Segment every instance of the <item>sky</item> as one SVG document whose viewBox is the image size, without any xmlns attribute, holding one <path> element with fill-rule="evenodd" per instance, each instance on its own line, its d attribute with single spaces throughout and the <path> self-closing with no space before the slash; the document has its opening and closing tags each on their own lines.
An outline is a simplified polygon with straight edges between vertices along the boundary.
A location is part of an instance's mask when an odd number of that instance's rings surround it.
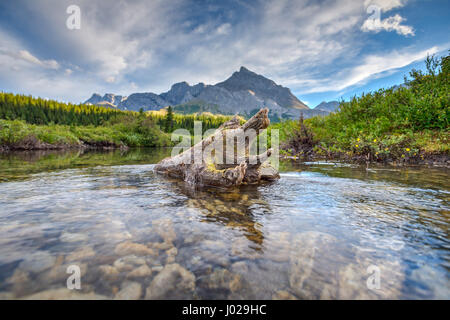
<svg viewBox="0 0 450 320">
<path fill-rule="evenodd" d="M 0 0 L 0 91 L 28 94 L 45 98 L 76 103 L 83 102 L 95 92 L 128 95 L 135 92 L 148 92 L 161 93 L 169 90 L 172 84 L 179 82 L 214 84 L 223 81 L 242 66 L 265 76 L 290 89 L 301 100 L 312 108 L 322 101 L 347 99 L 371 91 L 401 83 L 411 68 L 423 69 L 427 54 L 446 55 L 450 47 L 450 0 L 324 0 L 320 1 L 294 0 L 231 0 L 227 1 L 157 0 L 112 1 L 108 0 L 16 0 L 12 1 Z"/>
</svg>

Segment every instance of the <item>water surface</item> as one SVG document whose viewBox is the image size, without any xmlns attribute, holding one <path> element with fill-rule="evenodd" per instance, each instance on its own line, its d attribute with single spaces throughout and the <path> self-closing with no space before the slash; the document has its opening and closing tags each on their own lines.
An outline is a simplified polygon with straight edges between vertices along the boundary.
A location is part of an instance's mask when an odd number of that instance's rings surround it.
<svg viewBox="0 0 450 320">
<path fill-rule="evenodd" d="M 449 183 L 450 175 L 448 169 L 430 168 L 363 167 L 347 164 L 282 162 L 280 181 L 260 186 L 247 186 L 231 190 L 211 189 L 195 190 L 178 181 L 154 174 L 152 165 L 171 153 L 168 149 L 143 149 L 139 150 L 104 152 L 25 152 L 0 155 L 0 299 L 29 298 L 134 298 L 164 299 L 169 298 L 216 299 L 387 299 L 450 298 Z M 81 271 L 81 290 L 67 290 L 68 266 L 77 265 Z"/>
</svg>

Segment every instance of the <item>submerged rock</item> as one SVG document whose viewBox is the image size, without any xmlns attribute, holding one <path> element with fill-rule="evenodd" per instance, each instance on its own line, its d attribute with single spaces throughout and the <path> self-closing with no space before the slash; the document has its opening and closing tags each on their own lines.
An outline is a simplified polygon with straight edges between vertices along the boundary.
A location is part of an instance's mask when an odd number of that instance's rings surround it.
<svg viewBox="0 0 450 320">
<path fill-rule="evenodd" d="M 121 290 L 115 295 L 114 299 L 117 300 L 136 300 L 140 298 L 142 294 L 142 285 L 136 282 L 125 282 L 122 286 Z"/>
<path fill-rule="evenodd" d="M 152 221 L 152 227 L 155 232 L 163 239 L 165 244 L 171 244 L 176 238 L 176 234 L 174 229 L 172 220 L 169 218 L 163 218 L 156 220 Z"/>
<path fill-rule="evenodd" d="M 156 254 L 158 253 L 153 250 L 142 244 L 134 243 L 135 242 L 126 241 L 128 242 L 123 242 L 117 245 L 115 249 L 115 253 L 118 255 L 122 256 L 131 255 L 158 255 Z"/>
<path fill-rule="evenodd" d="M 95 256 L 96 253 L 95 252 L 91 247 L 83 247 L 75 251 L 68 256 L 66 258 L 67 263 L 68 262 L 84 260 L 91 257 Z"/>
<path fill-rule="evenodd" d="M 128 273 L 127 277 L 129 278 L 133 278 L 146 277 L 151 275 L 152 273 L 152 269 L 150 268 L 145 264 L 135 269 L 129 273 Z"/>
<path fill-rule="evenodd" d="M 107 265 L 103 265 L 99 266 L 99 269 L 102 274 L 108 278 L 113 278 L 115 279 L 119 274 L 120 273 L 118 269 L 113 266 Z"/>
<path fill-rule="evenodd" d="M 296 297 L 287 291 L 283 290 L 280 290 L 273 294 L 272 299 L 275 300 L 298 300 Z"/>
<path fill-rule="evenodd" d="M 61 288 L 59 289 L 52 289 L 36 293 L 22 298 L 24 300 L 102 300 L 111 299 L 106 296 L 100 295 L 93 292 L 89 293 L 81 293 L 76 290 L 70 290 L 66 288 Z"/>
<path fill-rule="evenodd" d="M 131 271 L 135 269 L 139 266 L 145 265 L 146 264 L 146 260 L 144 258 L 138 257 L 135 255 L 129 255 L 120 258 L 114 261 L 113 265 L 115 268 L 121 272 L 126 272 Z"/>
<path fill-rule="evenodd" d="M 178 264 L 169 264 L 164 267 L 164 269 L 156 275 L 147 289 L 145 298 L 150 300 L 155 299 L 185 299 L 192 298 L 192 295 L 195 289 L 195 275 Z"/>
<path fill-rule="evenodd" d="M 67 273 L 67 268 L 72 264 L 63 264 L 57 263 L 47 272 L 46 272 L 40 276 L 39 275 L 39 280 L 44 283 L 52 283 L 59 282 L 64 283 L 67 278 L 71 275 Z M 81 278 L 83 278 L 87 273 L 87 264 L 85 263 L 77 263 L 79 264 L 75 264 L 80 268 Z"/>
<path fill-rule="evenodd" d="M 175 247 L 172 248 L 166 251 L 167 257 L 166 264 L 174 263 L 175 261 L 175 257 L 177 256 L 178 252 L 177 248 Z"/>
<path fill-rule="evenodd" d="M 361 251 L 356 251 L 355 256 L 356 263 L 350 264 L 342 268 L 339 272 L 339 284 L 338 299 L 347 299 L 397 299 L 400 297 L 405 276 L 400 260 L 394 257 L 386 257 L 382 259 L 376 259 L 364 256 Z M 380 288 L 369 288 L 370 277 L 374 275 L 374 270 L 369 268 L 376 268 L 379 272 L 380 280 Z"/>
<path fill-rule="evenodd" d="M 287 232 L 276 232 L 269 234 L 268 238 L 266 242 L 269 246 L 265 253 L 265 257 L 273 261 L 280 262 L 285 262 L 289 261 L 290 255 L 290 234 Z"/>
<path fill-rule="evenodd" d="M 290 256 L 289 281 L 292 291 L 302 299 L 329 299 L 337 297 L 337 291 L 339 288 L 337 278 L 337 271 L 332 261 L 328 260 L 332 256 L 333 246 L 337 239 L 328 234 L 313 231 L 297 234 L 292 241 L 292 250 Z"/>
</svg>

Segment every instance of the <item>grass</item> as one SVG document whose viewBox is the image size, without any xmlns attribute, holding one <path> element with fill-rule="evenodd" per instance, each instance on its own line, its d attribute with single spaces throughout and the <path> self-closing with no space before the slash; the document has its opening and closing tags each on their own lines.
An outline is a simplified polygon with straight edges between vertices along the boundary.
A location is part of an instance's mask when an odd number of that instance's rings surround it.
<svg viewBox="0 0 450 320">
<path fill-rule="evenodd" d="M 56 125 L 36 125 L 27 123 L 21 120 L 4 120 L 0 119 L 0 147 L 12 149 L 27 149 L 77 147 L 86 144 L 93 146 L 104 146 L 117 147 L 121 146 L 138 147 L 162 147 L 172 145 L 169 135 L 159 130 L 159 128 L 146 119 L 136 120 L 126 123 L 115 123 L 104 126 L 78 126 Z"/>
<path fill-rule="evenodd" d="M 399 88 L 383 89 L 354 98 L 348 102 L 342 102 L 338 112 L 325 116 L 320 116 L 305 120 L 304 124 L 313 133 L 314 141 L 310 144 L 316 156 L 339 157 L 377 161 L 387 161 L 401 159 L 418 159 L 435 155 L 444 155 L 448 156 L 450 148 L 450 135 L 449 131 L 450 111 L 450 79 L 449 75 L 450 65 L 450 58 L 447 56 L 440 59 L 432 57 L 427 58 L 427 74 L 414 70 L 410 72 L 411 81 L 405 78 L 405 86 Z M 304 151 L 294 147 L 299 139 L 303 139 L 298 121 L 285 121 L 281 123 L 272 125 L 270 129 L 279 129 L 283 154 L 298 155 Z"/>
</svg>

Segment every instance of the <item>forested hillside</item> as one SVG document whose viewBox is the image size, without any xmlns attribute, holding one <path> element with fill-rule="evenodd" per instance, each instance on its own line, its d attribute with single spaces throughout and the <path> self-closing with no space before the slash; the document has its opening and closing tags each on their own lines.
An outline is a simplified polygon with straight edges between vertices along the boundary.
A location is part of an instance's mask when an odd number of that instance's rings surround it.
<svg viewBox="0 0 450 320">
<path fill-rule="evenodd" d="M 229 116 L 206 114 L 180 115 L 173 112 L 171 107 L 160 111 L 145 112 L 125 111 L 91 105 L 76 105 L 22 95 L 7 93 L 0 93 L 0 149 L 31 149 L 60 148 L 84 146 L 99 147 L 117 147 L 121 146 L 136 147 L 145 147 L 168 146 L 172 144 L 169 134 L 175 130 L 181 128 L 187 129 L 193 134 L 195 121 L 201 121 L 203 132 L 209 129 L 216 128 L 229 119 Z"/>
</svg>

